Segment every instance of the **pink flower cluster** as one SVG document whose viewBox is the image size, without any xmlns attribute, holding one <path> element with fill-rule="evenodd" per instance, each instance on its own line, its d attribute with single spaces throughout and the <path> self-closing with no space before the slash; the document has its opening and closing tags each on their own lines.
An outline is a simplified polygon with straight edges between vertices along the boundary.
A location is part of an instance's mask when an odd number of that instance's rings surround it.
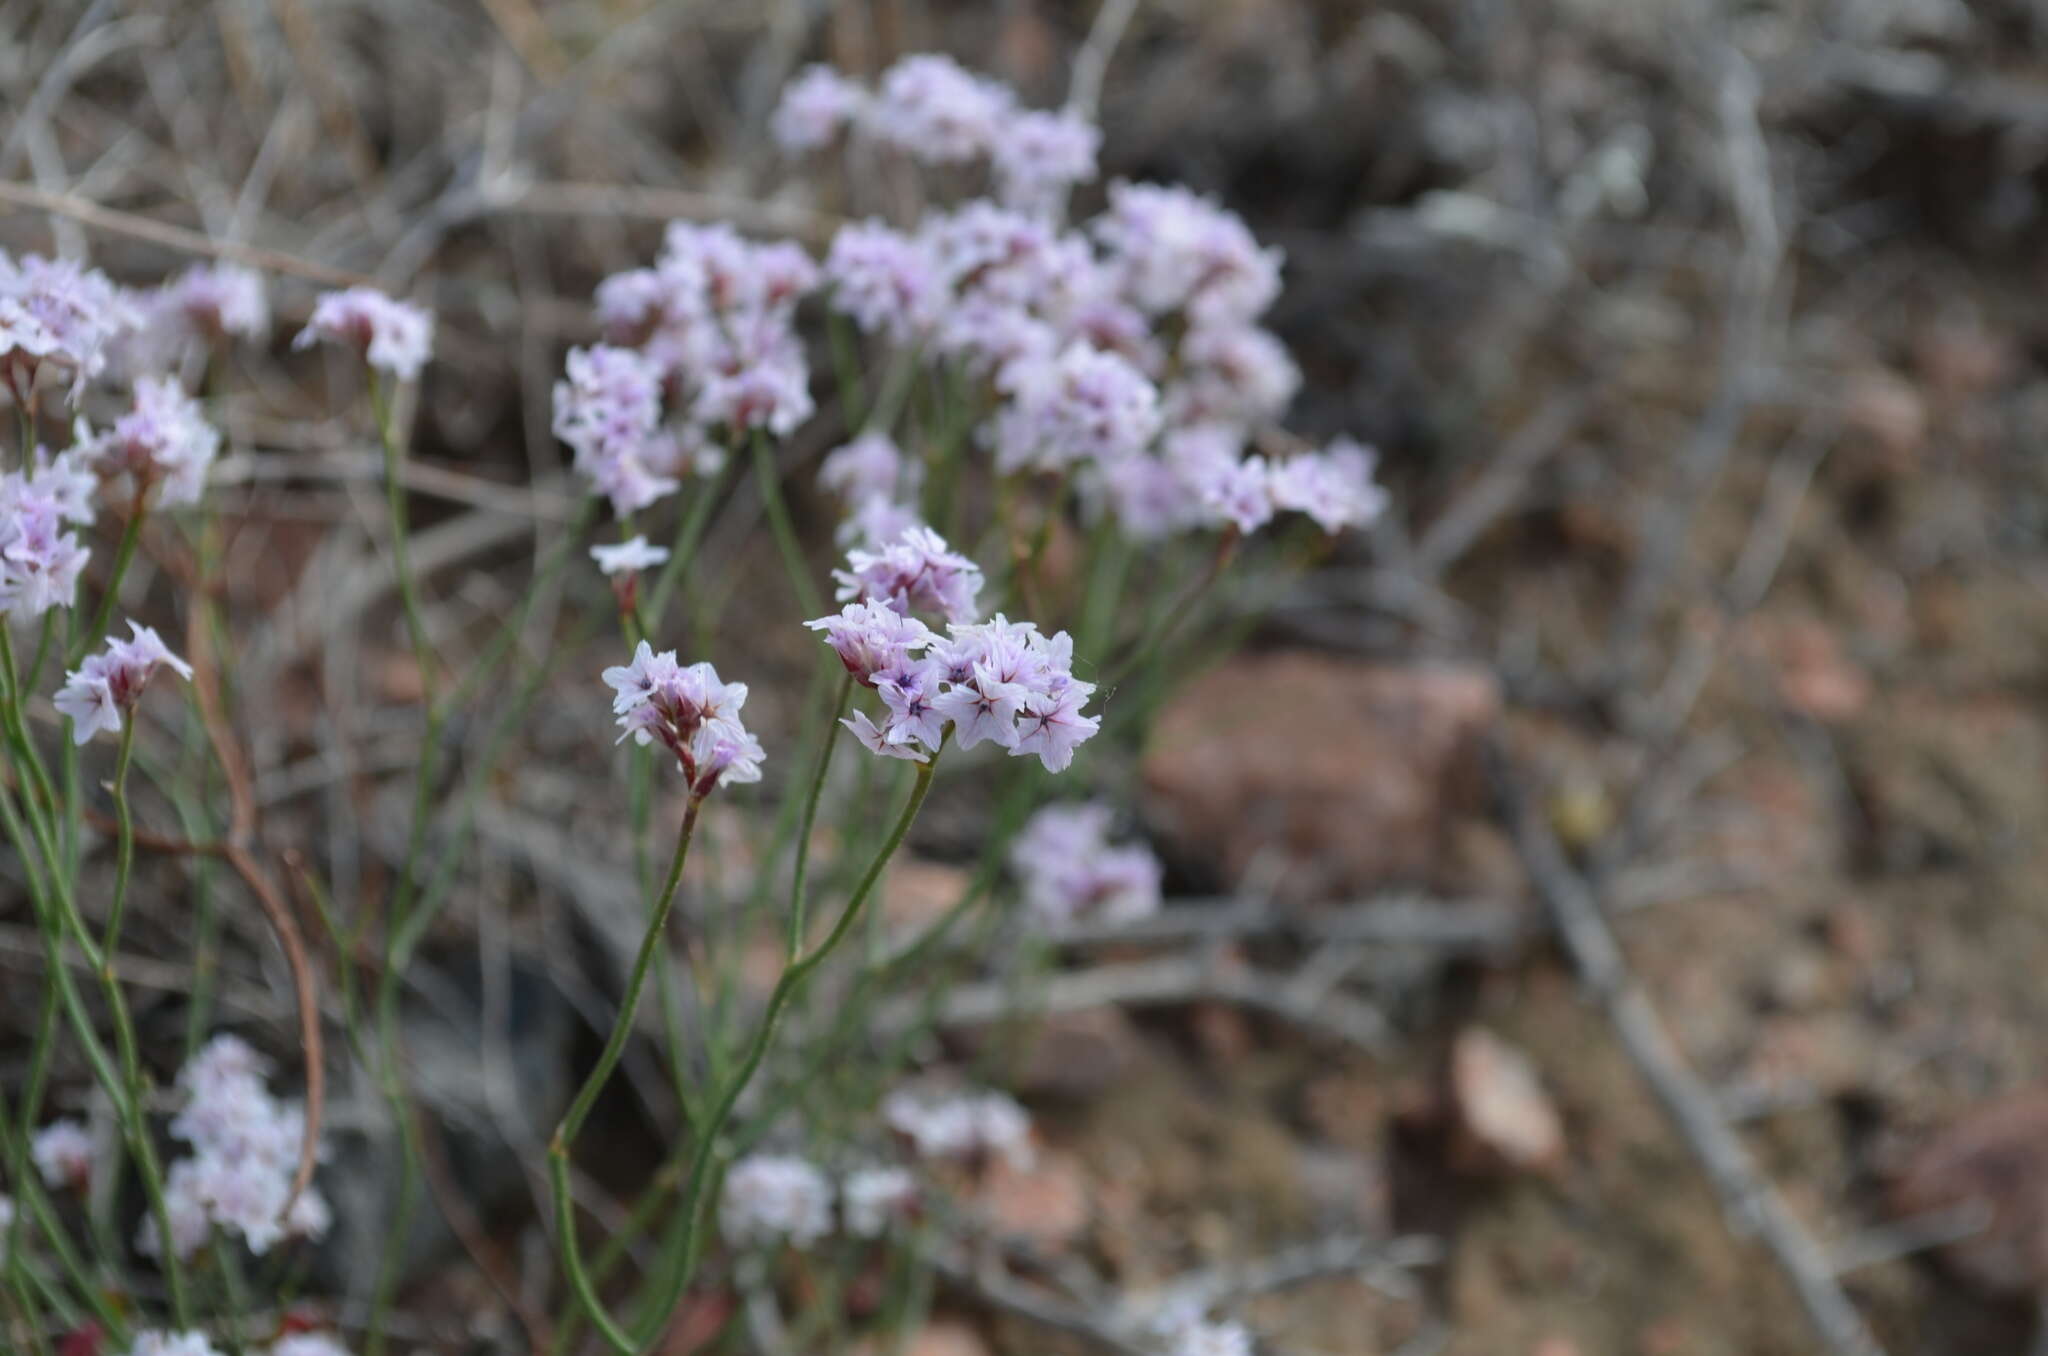
<svg viewBox="0 0 2048 1356">
<path fill-rule="evenodd" d="M 78 669 L 71 672 L 52 700 L 58 711 L 73 721 L 73 741 L 82 746 L 101 730 L 118 734 L 128 713 L 132 711 L 159 666 L 166 666 L 188 681 L 192 675 L 191 667 L 168 649 L 154 629 L 131 621 L 132 636 L 129 640 L 110 639 L 102 652 L 87 656 Z"/>
<path fill-rule="evenodd" d="M 76 453 L 104 476 L 129 475 L 138 492 L 159 486 L 159 500 L 164 506 L 197 503 L 203 492 L 206 474 L 218 455 L 221 435 L 205 418 L 203 407 L 172 378 L 144 376 L 135 380 L 132 409 L 118 418 L 111 428 L 95 435 L 80 420 Z"/>
<path fill-rule="evenodd" d="M 923 480 L 923 464 L 906 456 L 887 434 L 870 431 L 826 455 L 818 471 L 818 483 L 845 503 L 849 513 L 839 529 L 840 543 L 882 545 L 921 524 L 913 503 Z"/>
<path fill-rule="evenodd" d="M 323 339 L 354 348 L 370 366 L 404 381 L 415 380 L 430 356 L 433 330 L 432 313 L 369 287 L 359 286 L 320 295 L 306 327 L 295 338 L 293 348 L 304 349 Z"/>
<path fill-rule="evenodd" d="M 662 251 L 653 267 L 613 275 L 600 284 L 595 298 L 599 321 L 610 343 L 637 349 L 655 366 L 686 426 L 676 435 L 683 446 L 694 448 L 709 442 L 709 429 L 763 429 L 780 438 L 789 434 L 813 413 L 808 366 L 793 324 L 797 303 L 818 284 L 818 268 L 801 247 L 791 242 L 756 243 L 744 239 L 728 226 L 675 222 L 668 226 Z"/>
<path fill-rule="evenodd" d="M 624 734 L 643 747 L 659 741 L 674 754 L 694 796 L 701 799 L 719 785 L 759 782 L 764 749 L 738 718 L 749 692 L 745 684 L 722 682 L 711 664 L 679 665 L 674 651 L 655 653 L 643 639 L 629 665 L 608 667 L 601 676 L 614 690 L 614 712 Z"/>
<path fill-rule="evenodd" d="M 1049 215 L 1061 209 L 1068 188 L 1095 178 L 1101 133 L 1090 121 L 1073 111 L 1038 111 L 1019 108 L 1013 91 L 1000 83 L 969 72 L 948 56 L 928 53 L 905 56 L 884 72 L 874 93 L 825 66 L 809 66 L 787 86 L 771 120 L 771 133 L 785 150 L 800 154 L 828 147 L 849 130 L 932 166 L 955 166 L 987 159 L 1006 205 Z"/>
<path fill-rule="evenodd" d="M 1080 922 L 1123 923 L 1151 915 L 1160 908 L 1162 869 L 1157 857 L 1144 845 L 1111 846 L 1108 835 L 1114 812 L 1105 804 L 1047 806 L 1032 817 L 1011 845 L 1010 864 L 1022 883 L 1025 907 L 1039 925 L 1055 932 Z"/>
<path fill-rule="evenodd" d="M 787 1242 L 799 1248 L 809 1248 L 833 1232 L 835 1197 L 839 1207 L 839 1224 L 845 1235 L 857 1238 L 879 1238 L 915 1209 L 921 1192 L 913 1174 L 896 1166 L 866 1166 L 847 1173 L 836 1191 L 830 1176 L 807 1160 L 793 1155 L 757 1154 L 740 1159 L 726 1175 L 720 1198 L 720 1231 L 731 1246 L 745 1248 Z"/>
<path fill-rule="evenodd" d="M 163 1330 L 144 1330 L 135 1334 L 128 1356 L 224 1356 L 203 1333 L 189 1331 L 176 1333 Z"/>
<path fill-rule="evenodd" d="M 624 517 L 677 490 L 677 475 L 685 456 L 675 434 L 662 428 L 662 375 L 653 361 L 633 349 L 602 345 L 587 349 L 571 349 L 566 360 L 566 376 L 554 386 L 553 433 L 574 450 L 574 469 L 588 480 L 595 491 L 608 497 L 616 513 Z"/>
<path fill-rule="evenodd" d="M 321 1238 L 332 1221 L 328 1205 L 316 1189 L 309 1188 L 286 1208 L 304 1129 L 303 1107 L 275 1099 L 266 1086 L 267 1063 L 238 1037 L 215 1036 L 182 1069 L 177 1083 L 186 1101 L 170 1126 L 171 1134 L 192 1147 L 192 1155 L 173 1163 L 166 1177 L 166 1195 L 174 1246 L 181 1258 L 206 1245 L 216 1228 L 240 1236 L 251 1252 L 260 1256 L 286 1237 Z M 148 1256 L 157 1254 L 160 1244 L 153 1218 L 143 1219 L 137 1245 Z"/>
<path fill-rule="evenodd" d="M 911 525 L 878 549 L 855 548 L 848 553 L 848 568 L 834 571 L 837 602 L 884 603 L 906 617 L 920 611 L 942 615 L 950 622 L 972 622 L 979 614 L 977 599 L 984 579 L 981 569 L 972 559 L 952 551 L 943 538 L 930 527 Z"/>
<path fill-rule="evenodd" d="M 1142 454 L 1162 428 L 1158 390 L 1127 358 L 1075 341 L 1053 359 L 1012 364 L 1002 379 L 1012 398 L 999 414 L 992 430 L 998 470 L 1009 471 L 1028 468 L 1055 472 L 1086 463 L 1107 466 Z"/>
<path fill-rule="evenodd" d="M 1099 730 L 1099 719 L 1081 712 L 1095 686 L 1072 676 L 1072 640 L 1065 631 L 1048 638 L 1029 622 L 1011 622 L 1001 615 L 981 624 L 949 623 L 944 638 L 885 602 L 849 602 L 838 615 L 808 621 L 805 626 L 820 632 L 855 679 L 878 692 L 885 706 L 880 725 L 861 711 L 841 722 L 874 754 L 916 761 L 928 759 L 949 733 L 966 749 L 987 740 L 1017 756 L 1038 756 L 1048 771 L 1061 772 L 1071 763 L 1075 748 Z"/>
<path fill-rule="evenodd" d="M 0 378 L 19 401 L 25 398 L 42 366 L 47 363 L 71 373 L 70 397 L 75 403 L 85 383 L 106 369 L 108 347 L 140 319 L 134 307 L 105 275 L 68 260 L 54 260 L 31 254 L 17 260 L 0 249 Z"/>
<path fill-rule="evenodd" d="M 0 474 L 0 613 L 34 618 L 57 606 L 70 606 L 76 585 L 90 552 L 66 525 L 90 523 L 94 515 L 91 500 L 97 483 L 69 451 L 52 458 L 39 448 L 33 475 L 21 470 Z"/>
<path fill-rule="evenodd" d="M 1029 1114 L 1012 1098 L 1000 1092 L 963 1093 L 901 1087 L 885 1096 L 880 1113 L 887 1126 L 905 1137 L 919 1157 L 983 1163 L 998 1157 L 1017 1170 L 1029 1169 L 1036 1160 Z"/>
</svg>

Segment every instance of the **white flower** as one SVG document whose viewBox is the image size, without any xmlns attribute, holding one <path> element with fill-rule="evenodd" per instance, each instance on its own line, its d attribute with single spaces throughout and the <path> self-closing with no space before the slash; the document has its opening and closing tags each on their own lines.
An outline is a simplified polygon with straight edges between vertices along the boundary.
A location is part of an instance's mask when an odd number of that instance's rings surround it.
<svg viewBox="0 0 2048 1356">
<path fill-rule="evenodd" d="M 736 1248 L 785 1241 L 804 1249 L 831 1233 L 833 1190 L 822 1172 L 806 1160 L 792 1156 L 753 1155 L 736 1162 L 726 1175 L 720 1203 L 720 1224 L 726 1240 Z"/>
<path fill-rule="evenodd" d="M 669 549 L 650 545 L 644 535 L 637 535 L 626 541 L 612 545 L 593 545 L 589 551 L 605 576 L 636 572 L 664 564 L 670 557 Z"/>
<path fill-rule="evenodd" d="M 84 1186 L 90 1178 L 95 1155 L 93 1139 L 82 1122 L 67 1118 L 54 1121 L 35 1133 L 31 1146 L 32 1158 L 45 1183 L 53 1189 L 70 1189 Z"/>
<path fill-rule="evenodd" d="M 293 348 L 303 349 L 324 338 L 355 347 L 370 365 L 406 381 L 414 380 L 430 356 L 433 328 L 432 312 L 392 298 L 373 288 L 360 286 L 323 294 L 318 298 L 308 324 L 294 340 Z"/>
<path fill-rule="evenodd" d="M 53 699 L 58 711 L 74 720 L 74 741 L 83 746 L 97 731 L 120 732 L 126 713 L 132 710 L 159 665 L 167 666 L 187 681 L 193 675 L 189 665 L 170 652 L 154 629 L 131 621 L 132 638 L 128 640 L 109 639 L 103 652 L 86 657 L 79 669 L 72 671 Z"/>
</svg>

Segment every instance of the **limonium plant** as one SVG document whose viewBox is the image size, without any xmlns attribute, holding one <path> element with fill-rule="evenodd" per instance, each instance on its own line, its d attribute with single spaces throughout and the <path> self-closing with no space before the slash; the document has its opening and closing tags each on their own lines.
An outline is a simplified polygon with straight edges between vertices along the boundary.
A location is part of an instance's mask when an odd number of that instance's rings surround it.
<svg viewBox="0 0 2048 1356">
<path fill-rule="evenodd" d="M 977 1231 L 977 1191 L 1039 1165 L 1040 1135 L 1024 1105 L 878 1018 L 891 993 L 973 971 L 987 922 L 1013 916 L 1035 938 L 1137 922 L 1162 906 L 1163 867 L 1106 795 L 1172 675 L 1217 651 L 1254 585 L 1384 511 L 1371 450 L 1344 437 L 1312 446 L 1281 427 L 1302 375 L 1262 318 L 1281 290 L 1282 259 L 1221 204 L 1177 185 L 1097 181 L 1102 132 L 1076 109 L 1037 109 L 943 55 L 906 56 L 870 82 L 811 66 L 784 90 L 769 132 L 840 220 L 819 251 L 708 221 L 672 222 L 644 264 L 595 282 L 586 330 L 561 354 L 548 425 L 582 503 L 485 637 L 451 625 L 414 545 L 410 414 L 436 380 L 434 311 L 365 283 L 320 293 L 218 261 L 119 283 L 82 261 L 0 254 L 0 389 L 17 418 L 0 484 L 0 812 L 43 952 L 28 1070 L 0 1102 L 0 1321 L 30 1349 L 154 1356 L 374 1356 L 390 1349 L 430 1173 L 428 1117 L 406 1049 L 408 974 L 425 940 L 459 907 L 477 819 L 544 695 L 577 713 L 580 764 L 616 788 L 613 850 L 640 895 L 624 977 L 541 1149 L 558 1277 L 527 1333 L 536 1349 L 658 1350 L 687 1297 L 734 1286 L 808 1303 L 800 1335 L 823 1350 L 905 1328 L 929 1299 L 932 1249 Z M 214 483 L 226 454 L 261 458 L 226 416 L 239 359 L 280 331 L 275 355 L 318 382 L 333 420 L 376 445 L 384 493 L 376 546 L 395 604 L 383 621 L 408 654 L 404 833 L 387 878 L 342 877 L 312 848 L 261 834 L 234 671 L 234 594 L 222 586 Z M 274 935 L 299 994 L 297 1031 L 222 1030 L 220 1006 L 193 994 L 182 1047 L 140 1026 L 121 957 L 126 920 L 221 896 Z M 593 1228 L 584 1133 L 637 1042 L 666 1074 L 668 1148 L 620 1210 Z M 980 843 L 952 906 L 906 929 L 879 908 L 936 793 Z M 336 1135 L 323 1110 L 329 1072 L 371 1091 L 392 1186 L 369 1204 L 327 1190 Z M 286 1323 L 284 1299 L 342 1222 L 380 1242 L 366 1271 Z M 1248 1351 L 1249 1334 L 1225 1318 L 1175 1311 L 1130 1338 L 1163 1351 Z M 757 550 L 772 572 L 743 628 L 725 626 L 720 552 Z M 565 588 L 593 626 L 530 643 L 541 600 Z M 745 878 L 691 856 L 706 841 L 744 844 Z"/>
</svg>

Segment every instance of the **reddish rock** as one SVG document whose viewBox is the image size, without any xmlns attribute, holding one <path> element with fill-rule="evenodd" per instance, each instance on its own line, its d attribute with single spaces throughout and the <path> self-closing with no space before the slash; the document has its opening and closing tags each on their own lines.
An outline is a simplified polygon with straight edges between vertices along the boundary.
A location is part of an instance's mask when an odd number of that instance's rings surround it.
<svg viewBox="0 0 2048 1356">
<path fill-rule="evenodd" d="M 1976 1108 L 1935 1135 L 1910 1161 L 1893 1188 L 1893 1200 L 1901 1215 L 1912 1215 L 1979 1202 L 1989 1213 L 1986 1227 L 1942 1249 L 1943 1259 L 1960 1277 L 1986 1291 L 2002 1294 L 2038 1294 L 2048 1290 L 2048 1089 L 2036 1089 Z"/>
<path fill-rule="evenodd" d="M 1290 899 L 1318 899 L 1392 880 L 1434 880 L 1458 815 L 1475 807 L 1482 784 L 1478 755 L 1480 736 L 1498 719 L 1502 701 L 1493 675 L 1474 667 L 1439 664 L 1391 667 L 1303 653 L 1241 657 L 1192 682 L 1161 715 L 1141 768 L 1151 815 L 1177 849 L 1235 884 L 1261 853 L 1278 853 L 1284 869 L 1276 889 Z"/>
<path fill-rule="evenodd" d="M 1451 1052 L 1450 1089 L 1457 1134 L 1454 1156 L 1467 1170 L 1505 1170 L 1545 1173 L 1561 1167 L 1565 1153 L 1564 1127 L 1559 1111 L 1543 1087 L 1534 1065 L 1523 1053 L 1481 1028 L 1469 1028 L 1458 1036 Z"/>
</svg>

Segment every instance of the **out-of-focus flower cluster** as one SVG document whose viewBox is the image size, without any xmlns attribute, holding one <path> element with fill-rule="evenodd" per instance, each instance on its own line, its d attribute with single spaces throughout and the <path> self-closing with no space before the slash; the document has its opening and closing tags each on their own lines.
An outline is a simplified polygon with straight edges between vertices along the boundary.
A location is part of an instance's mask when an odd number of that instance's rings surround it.
<svg viewBox="0 0 2048 1356">
<path fill-rule="evenodd" d="M 86 383 L 106 369 L 109 348 L 120 334 L 135 327 L 141 319 L 131 302 L 101 273 L 69 260 L 53 260 L 30 254 L 17 259 L 0 250 L 0 377 L 20 403 L 46 364 L 70 377 L 70 398 L 75 402 Z"/>
<path fill-rule="evenodd" d="M 1140 844 L 1113 846 L 1108 835 L 1115 812 L 1106 804 L 1050 805 L 1036 813 L 1012 842 L 1009 861 L 1022 886 L 1024 903 L 1034 923 L 1054 933 L 1081 922 L 1126 923 L 1150 915 L 1160 908 L 1162 867 L 1152 850 Z"/>
<path fill-rule="evenodd" d="M 149 1330 L 137 1334 L 129 1350 L 129 1356 L 223 1356 L 222 1351 L 203 1334 L 195 1332 L 176 1333 L 160 1330 Z M 349 1356 L 348 1350 L 336 1337 L 323 1333 L 287 1333 L 265 1348 L 266 1356 Z"/>
<path fill-rule="evenodd" d="M 987 160 L 997 192 L 901 228 L 871 218 L 841 227 L 823 265 L 830 303 L 863 332 L 987 380 L 996 406 L 980 432 L 1000 471 L 1075 472 L 1086 499 L 1140 540 L 1213 525 L 1253 532 L 1279 512 L 1304 512 L 1330 533 L 1370 521 L 1382 507 L 1369 454 L 1348 441 L 1282 456 L 1252 449 L 1296 447 L 1275 428 L 1301 382 L 1286 345 L 1258 322 L 1280 292 L 1280 253 L 1260 245 L 1239 217 L 1179 186 L 1119 182 L 1108 186 L 1106 210 L 1075 230 L 1059 224 L 1069 190 L 1095 179 L 1099 132 L 1078 114 L 1024 111 L 1008 89 L 934 55 L 916 55 L 889 68 L 873 92 L 821 66 L 807 69 L 786 89 L 773 129 L 787 150 L 815 151 L 848 136 L 934 166 Z M 872 481 L 858 495 L 840 491 L 854 518 L 897 528 L 915 517 L 899 498 L 888 515 Z M 894 493 L 916 489 L 899 475 Z"/>
<path fill-rule="evenodd" d="M 35 1133 L 31 1141 L 31 1158 L 44 1182 L 52 1189 L 81 1189 L 91 1180 L 95 1155 L 94 1141 L 83 1123 L 74 1119 L 64 1118 L 52 1122 Z"/>
<path fill-rule="evenodd" d="M 170 1126 L 171 1134 L 191 1147 L 192 1154 L 171 1164 L 164 1187 L 174 1249 L 184 1258 L 207 1244 L 216 1230 L 239 1237 L 258 1256 L 288 1237 L 323 1237 L 332 1218 L 326 1200 L 311 1186 L 292 1201 L 291 1188 L 304 1130 L 304 1108 L 271 1095 L 266 1083 L 267 1062 L 238 1037 L 217 1035 L 188 1062 L 177 1081 L 185 1102 Z M 155 1220 L 146 1217 L 139 1227 L 138 1246 L 148 1256 L 161 1252 Z"/>
<path fill-rule="evenodd" d="M 403 381 L 415 380 L 431 354 L 433 314 L 413 305 L 393 298 L 373 288 L 359 286 L 320 295 L 307 325 L 294 340 L 294 348 L 305 348 L 323 340 L 354 349 L 371 367 Z"/>
<path fill-rule="evenodd" d="M 653 266 L 610 276 L 596 290 L 596 311 L 606 344 L 570 353 L 567 377 L 555 391 L 555 432 L 575 451 L 575 465 L 623 516 L 673 493 L 684 468 L 709 475 L 722 463 L 721 441 L 756 429 L 786 437 L 813 413 L 808 363 L 795 328 L 796 305 L 818 282 L 817 266 L 800 246 L 790 242 L 755 243 L 726 226 L 675 222 L 667 230 L 664 247 Z"/>
<path fill-rule="evenodd" d="M 39 448 L 34 469 L 0 473 L 0 612 L 23 617 L 38 617 L 53 607 L 72 605 L 78 579 L 90 555 L 69 526 L 92 522 L 95 480 L 69 451 L 52 457 Z"/>
<path fill-rule="evenodd" d="M 720 1201 L 720 1228 L 728 1243 L 736 1247 L 755 1247 L 786 1242 L 801 1249 L 811 1247 L 834 1231 L 836 1200 L 838 1227 L 851 1238 L 879 1238 L 915 1211 L 921 1193 L 916 1177 L 907 1170 L 896 1166 L 864 1166 L 847 1172 L 836 1187 L 828 1174 L 806 1159 L 792 1155 L 756 1154 L 737 1161 L 726 1175 Z"/>
<path fill-rule="evenodd" d="M 881 1113 L 886 1126 L 905 1138 L 919 1158 L 981 1165 L 998 1158 L 1016 1170 L 1028 1170 L 1036 1161 L 1031 1122 L 1027 1111 L 1007 1094 L 991 1091 L 974 1092 L 910 1087 L 894 1089 L 882 1102 Z"/>
</svg>

